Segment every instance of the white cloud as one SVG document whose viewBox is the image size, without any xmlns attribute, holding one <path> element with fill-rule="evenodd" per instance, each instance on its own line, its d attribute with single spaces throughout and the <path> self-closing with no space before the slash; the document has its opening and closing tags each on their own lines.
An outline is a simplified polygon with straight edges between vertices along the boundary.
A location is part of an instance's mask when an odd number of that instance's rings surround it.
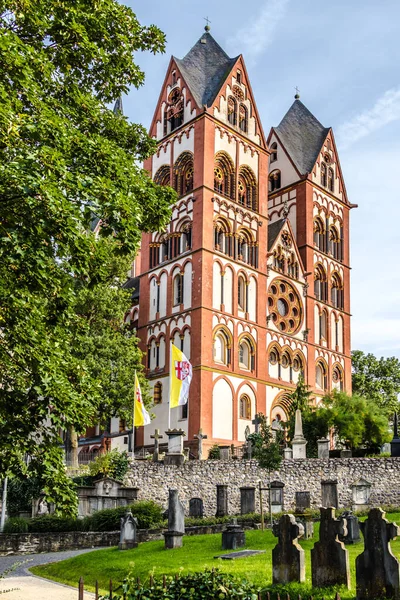
<svg viewBox="0 0 400 600">
<path fill-rule="evenodd" d="M 237 31 L 235 35 L 228 39 L 227 43 L 232 52 L 238 54 L 243 53 L 246 59 L 250 63 L 254 63 L 256 58 L 272 43 L 277 25 L 285 15 L 289 0 L 266 0 L 257 16 L 253 15 L 250 22 Z"/>
<path fill-rule="evenodd" d="M 393 88 L 386 91 L 376 102 L 372 108 L 366 110 L 357 116 L 340 126 L 337 131 L 338 145 L 342 148 L 348 147 L 360 139 L 379 129 L 389 123 L 400 119 L 400 88 Z"/>
</svg>

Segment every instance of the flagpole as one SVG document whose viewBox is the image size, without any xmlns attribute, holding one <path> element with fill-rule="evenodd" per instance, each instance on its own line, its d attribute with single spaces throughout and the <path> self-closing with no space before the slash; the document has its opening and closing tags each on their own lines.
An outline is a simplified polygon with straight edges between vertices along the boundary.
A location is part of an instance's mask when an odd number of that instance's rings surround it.
<svg viewBox="0 0 400 600">
<path fill-rule="evenodd" d="M 170 360 L 169 381 L 169 392 L 168 413 L 168 430 L 170 430 L 171 426 L 171 410 L 170 406 L 171 406 L 172 376 L 172 339 L 170 342 Z"/>
<path fill-rule="evenodd" d="M 132 435 L 131 442 L 132 446 L 131 451 L 132 456 L 131 457 L 133 461 L 135 458 L 134 452 L 135 440 L 135 412 L 136 396 L 137 392 L 136 385 L 136 369 L 134 372 L 134 401 L 133 405 L 132 422 Z"/>
</svg>

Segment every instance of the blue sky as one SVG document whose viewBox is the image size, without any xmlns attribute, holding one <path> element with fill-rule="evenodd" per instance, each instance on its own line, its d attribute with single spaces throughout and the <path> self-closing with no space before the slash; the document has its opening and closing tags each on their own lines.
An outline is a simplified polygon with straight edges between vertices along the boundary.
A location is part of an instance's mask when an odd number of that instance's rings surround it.
<svg viewBox="0 0 400 600">
<path fill-rule="evenodd" d="M 400 62 L 400 3 L 396 0 L 337 0 L 333 3 L 310 0 L 228 0 L 193 2 L 186 0 L 152 0 L 148 2 L 124 0 L 136 12 L 141 24 L 157 24 L 167 34 L 167 52 L 163 55 L 138 54 L 137 59 L 146 73 L 146 84 L 139 90 L 132 90 L 124 100 L 124 111 L 131 120 L 149 126 L 171 54 L 182 58 L 202 34 L 206 15 L 211 21 L 211 33 L 231 57 L 243 53 L 265 132 L 277 125 L 293 101 L 295 85 L 299 87 L 302 101 L 324 125 L 333 127 L 350 202 L 358 204 L 359 208 L 351 211 L 352 317 L 352 348 L 382 356 L 400 356 L 400 282 L 398 262 L 400 255 Z"/>
</svg>

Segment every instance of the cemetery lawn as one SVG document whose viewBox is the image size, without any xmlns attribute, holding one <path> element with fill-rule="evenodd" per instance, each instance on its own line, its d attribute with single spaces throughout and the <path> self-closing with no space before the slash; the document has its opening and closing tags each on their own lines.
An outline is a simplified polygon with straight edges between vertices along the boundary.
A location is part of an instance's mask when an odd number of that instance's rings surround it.
<svg viewBox="0 0 400 600">
<path fill-rule="evenodd" d="M 67 560 L 30 568 L 31 573 L 39 576 L 76 587 L 81 576 L 85 582 L 85 590 L 93 592 L 96 579 L 102 592 L 106 593 L 111 578 L 115 584 L 122 582 L 129 572 L 140 579 L 142 583 L 147 581 L 151 572 L 156 576 L 182 574 L 206 569 L 219 568 L 222 572 L 231 573 L 241 578 L 246 579 L 264 588 L 272 586 L 272 549 L 277 542 L 271 531 L 247 530 L 246 535 L 246 549 L 265 550 L 267 553 L 230 561 L 213 559 L 216 555 L 227 553 L 221 550 L 221 534 L 215 534 L 183 537 L 183 547 L 175 550 L 164 550 L 164 541 L 142 542 L 137 549 L 123 551 L 113 548 L 83 554 Z M 314 539 L 300 542 L 306 554 L 306 585 L 286 586 L 285 590 L 304 594 L 311 591 L 311 574 L 310 551 L 319 535 L 319 523 L 315 523 L 315 532 Z M 362 542 L 358 544 L 347 546 L 350 561 L 352 590 L 339 589 L 342 600 L 353 600 L 355 596 L 355 557 L 363 551 L 364 546 Z M 396 557 L 400 558 L 400 537 L 391 543 L 392 551 Z M 334 598 L 334 592 L 326 590 L 320 594 L 314 590 L 314 598 Z M 400 512 L 385 515 L 388 520 L 400 523 Z"/>
</svg>

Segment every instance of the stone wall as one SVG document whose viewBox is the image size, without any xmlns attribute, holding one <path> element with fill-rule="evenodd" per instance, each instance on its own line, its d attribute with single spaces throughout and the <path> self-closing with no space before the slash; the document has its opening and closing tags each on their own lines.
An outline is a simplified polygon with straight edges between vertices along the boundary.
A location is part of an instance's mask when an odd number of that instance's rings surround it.
<svg viewBox="0 0 400 600">
<path fill-rule="evenodd" d="M 10 534 L 0 534 L 0 555 L 19 554 L 28 554 L 46 552 L 55 552 L 59 551 L 107 546 L 114 546 L 118 544 L 120 531 L 112 532 L 76 532 L 44 533 Z"/>
<path fill-rule="evenodd" d="M 228 461 L 210 460 L 199 461 L 195 460 L 185 463 L 182 467 L 165 466 L 161 463 L 154 463 L 147 461 L 134 461 L 127 478 L 127 484 L 139 488 L 138 500 L 152 499 L 167 508 L 169 488 L 177 488 L 188 515 L 190 497 L 200 497 L 204 500 L 204 516 L 214 516 L 216 512 L 216 484 L 229 484 L 229 514 L 236 514 L 240 512 L 240 486 L 258 486 L 260 479 L 264 485 L 268 482 L 268 473 L 260 469 L 255 461 L 232 460 Z M 295 507 L 295 491 L 309 491 L 311 495 L 311 507 L 319 508 L 321 500 L 321 480 L 330 479 L 338 479 L 339 507 L 348 507 L 352 506 L 352 492 L 351 485 L 360 479 L 364 479 L 371 483 L 370 506 L 400 505 L 400 458 L 338 458 L 336 459 L 303 459 L 283 461 L 280 471 L 271 473 L 271 480 L 283 481 L 284 510 Z M 256 511 L 259 511 L 258 493 L 256 493 Z"/>
</svg>

